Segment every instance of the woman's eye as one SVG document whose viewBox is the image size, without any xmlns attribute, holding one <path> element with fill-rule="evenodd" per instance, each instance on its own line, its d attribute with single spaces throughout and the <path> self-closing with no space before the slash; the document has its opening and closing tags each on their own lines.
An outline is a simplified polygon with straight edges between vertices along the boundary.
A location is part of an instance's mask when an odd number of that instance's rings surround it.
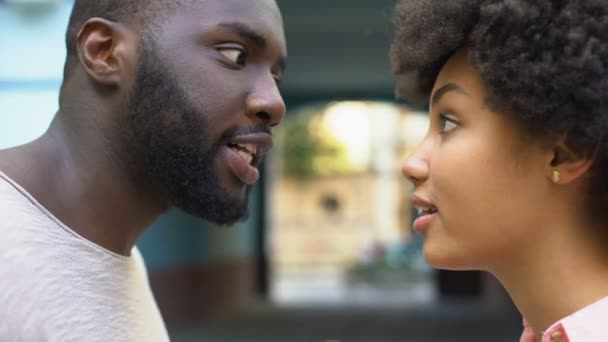
<svg viewBox="0 0 608 342">
<path fill-rule="evenodd" d="M 225 57 L 233 63 L 236 64 L 243 66 L 246 62 L 246 54 L 244 50 L 239 48 L 234 48 L 230 47 L 232 48 L 219 48 L 218 51 Z"/>
<path fill-rule="evenodd" d="M 458 127 L 458 121 L 453 118 L 445 114 L 439 114 L 440 126 L 440 130 L 441 134 L 448 133 Z"/>
</svg>

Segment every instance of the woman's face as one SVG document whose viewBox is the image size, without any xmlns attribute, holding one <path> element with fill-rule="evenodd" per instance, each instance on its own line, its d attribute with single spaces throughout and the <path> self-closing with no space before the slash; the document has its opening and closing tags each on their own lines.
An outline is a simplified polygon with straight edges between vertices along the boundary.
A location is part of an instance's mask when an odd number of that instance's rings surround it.
<svg viewBox="0 0 608 342">
<path fill-rule="evenodd" d="M 414 230 L 424 236 L 424 256 L 433 267 L 448 269 L 475 269 L 490 270 L 521 252 L 538 234 L 534 231 L 549 213 L 543 206 L 543 201 L 549 193 L 551 181 L 547 174 L 552 155 L 537 144 L 525 139 L 519 128 L 504 114 L 495 112 L 488 107 L 484 87 L 478 73 L 468 59 L 466 51 L 459 51 L 449 59 L 437 78 L 431 97 L 430 110 L 430 127 L 424 140 L 414 153 L 403 164 L 403 174 L 414 183 L 416 188 L 413 198 L 413 205 L 420 209 L 426 209 L 414 224 Z"/>
</svg>

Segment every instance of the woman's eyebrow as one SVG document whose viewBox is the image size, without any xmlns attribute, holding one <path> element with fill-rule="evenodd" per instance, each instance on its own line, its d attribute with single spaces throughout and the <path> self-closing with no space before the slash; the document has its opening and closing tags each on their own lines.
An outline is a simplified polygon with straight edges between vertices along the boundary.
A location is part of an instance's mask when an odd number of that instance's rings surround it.
<svg viewBox="0 0 608 342">
<path fill-rule="evenodd" d="M 446 84 L 435 91 L 432 97 L 431 103 L 434 105 L 438 103 L 444 95 L 450 92 L 455 91 L 467 96 L 470 96 L 463 88 L 458 85 L 454 83 L 448 83 Z"/>
</svg>

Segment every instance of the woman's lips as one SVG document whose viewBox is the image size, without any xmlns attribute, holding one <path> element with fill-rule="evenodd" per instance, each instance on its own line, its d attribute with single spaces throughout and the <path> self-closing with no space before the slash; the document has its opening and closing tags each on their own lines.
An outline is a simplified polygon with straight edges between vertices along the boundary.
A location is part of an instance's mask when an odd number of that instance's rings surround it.
<svg viewBox="0 0 608 342">
<path fill-rule="evenodd" d="M 432 221 L 436 216 L 436 211 L 435 213 L 429 214 L 425 214 L 416 218 L 413 224 L 413 228 L 415 232 L 420 233 L 427 231 Z"/>
<path fill-rule="evenodd" d="M 411 198 L 411 203 L 417 210 L 419 216 L 414 222 L 413 227 L 415 232 L 421 233 L 428 229 L 432 221 L 436 217 L 438 210 L 431 201 L 425 199 L 417 194 L 413 194 Z"/>
</svg>

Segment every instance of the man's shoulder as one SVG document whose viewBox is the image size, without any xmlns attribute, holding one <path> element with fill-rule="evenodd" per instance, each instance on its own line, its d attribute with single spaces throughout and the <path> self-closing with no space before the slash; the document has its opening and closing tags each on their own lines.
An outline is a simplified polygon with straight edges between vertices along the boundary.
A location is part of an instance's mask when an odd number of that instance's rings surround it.
<svg viewBox="0 0 608 342">
<path fill-rule="evenodd" d="M 14 181 L 10 178 L 0 169 L 0 217 L 5 218 L 5 217 L 16 216 L 28 211 L 33 212 L 37 212 L 35 205 L 28 196 L 27 192 Z"/>
<path fill-rule="evenodd" d="M 36 205 L 18 185 L 0 171 L 0 237 L 1 235 L 0 244 L 4 250 L 13 248 L 19 245 L 19 241 L 34 241 L 32 235 L 36 235 L 41 231 L 48 231 L 47 228 L 54 224 Z"/>
</svg>

